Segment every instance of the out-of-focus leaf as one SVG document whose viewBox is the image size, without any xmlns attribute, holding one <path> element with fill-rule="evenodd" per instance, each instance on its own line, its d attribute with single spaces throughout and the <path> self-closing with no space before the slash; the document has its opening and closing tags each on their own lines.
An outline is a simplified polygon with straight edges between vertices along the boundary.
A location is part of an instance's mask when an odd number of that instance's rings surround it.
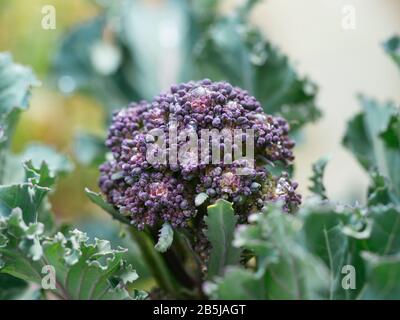
<svg viewBox="0 0 400 320">
<path fill-rule="evenodd" d="M 239 262 L 240 250 L 232 245 L 233 237 L 237 219 L 232 208 L 232 204 L 220 198 L 215 204 L 208 206 L 208 214 L 205 218 L 207 229 L 205 233 L 211 244 L 211 250 L 208 267 L 208 273 L 207 271 L 208 278 L 223 274 L 225 268 L 230 265 L 234 265 Z"/>
<path fill-rule="evenodd" d="M 261 299 L 311 299 L 320 298 L 320 293 L 327 290 L 327 270 L 320 261 L 302 247 L 298 232 L 301 227 L 301 222 L 296 218 L 282 214 L 279 207 L 273 206 L 261 214 L 255 214 L 250 217 L 251 225 L 242 225 L 236 232 L 234 244 L 235 246 L 249 250 L 257 257 L 257 270 L 252 274 L 248 271 L 236 272 L 231 274 L 227 270 L 226 277 L 216 278 L 214 284 L 213 297 L 220 299 L 230 299 L 252 295 L 246 291 L 250 288 L 254 289 L 254 298 Z M 238 278 L 234 282 L 231 275 L 236 274 Z"/>
<path fill-rule="evenodd" d="M 1 265 L 0 271 L 22 279 L 40 284 L 47 273 L 43 271 L 43 266 L 50 266 L 55 269 L 55 288 L 47 288 L 51 293 L 65 299 L 80 299 L 84 300 L 91 299 L 95 300 L 102 299 L 133 299 L 135 295 L 131 296 L 125 287 L 138 277 L 132 266 L 127 264 L 124 257 L 126 250 L 121 248 L 113 249 L 108 241 L 95 239 L 94 244 L 89 244 L 87 235 L 77 230 L 70 231 L 66 236 L 60 232 L 51 237 L 43 237 L 43 225 L 39 223 L 24 224 L 20 208 L 15 208 L 7 218 L 1 220 L 1 236 L 7 239 L 0 245 Z"/>
<path fill-rule="evenodd" d="M 207 78 L 214 80 L 225 80 L 235 85 L 246 89 L 260 101 L 266 113 L 283 115 L 295 130 L 310 121 L 314 121 L 320 117 L 320 112 L 315 105 L 315 98 L 317 91 L 316 86 L 308 80 L 299 77 L 289 62 L 287 57 L 283 55 L 267 41 L 263 37 L 258 29 L 249 26 L 248 22 L 239 14 L 231 16 L 219 18 L 207 25 L 194 36 L 197 41 L 189 53 L 194 55 L 190 74 L 185 76 L 192 79 Z"/>
<path fill-rule="evenodd" d="M 233 266 L 227 268 L 226 272 L 222 281 L 217 279 L 217 283 L 206 282 L 204 286 L 204 291 L 213 299 L 221 299 L 244 300 L 263 300 L 267 295 L 264 283 L 257 278 L 257 276 L 250 271 L 237 267 L 231 267 Z"/>
<path fill-rule="evenodd" d="M 36 222 L 38 221 L 42 223 L 46 226 L 46 234 L 54 232 L 54 219 L 51 210 L 51 205 L 47 196 L 51 190 L 50 188 L 55 184 L 58 175 L 65 172 L 70 169 L 70 165 L 67 159 L 62 156 L 55 153 L 49 149 L 42 149 L 48 152 L 48 162 L 53 165 L 50 170 L 46 162 L 42 162 L 36 161 L 37 167 L 32 163 L 32 160 L 26 161 L 18 166 L 17 165 L 15 170 L 20 171 L 19 167 L 23 168 L 24 173 L 24 177 L 13 183 L 5 185 L 0 185 L 0 216 L 7 217 L 11 212 L 13 208 L 17 207 L 21 208 L 24 214 L 28 214 L 23 218 L 26 223 Z M 45 152 L 42 156 L 46 156 Z M 22 159 L 18 156 L 18 160 Z"/>
<path fill-rule="evenodd" d="M 400 208 L 392 204 L 384 205 L 372 205 L 367 208 L 361 208 L 339 205 L 316 199 L 305 204 L 296 216 L 287 215 L 277 206 L 270 206 L 262 213 L 249 216 L 249 225 L 241 225 L 236 231 L 234 245 L 244 250 L 249 256 L 249 268 L 235 267 L 227 268 L 224 274 L 209 280 L 204 286 L 205 291 L 212 299 L 397 299 L 400 292 L 398 287 L 400 242 Z"/>
<path fill-rule="evenodd" d="M 0 186 L 0 215 L 7 216 L 15 206 L 23 209 L 23 212 L 35 212 L 29 217 L 24 217 L 27 222 L 39 221 L 45 225 L 46 229 L 46 234 L 54 231 L 55 225 L 50 203 L 47 196 L 50 191 L 50 187 L 54 185 L 58 177 L 72 170 L 72 164 L 65 156 L 58 153 L 52 148 L 38 144 L 31 144 L 21 155 L 14 155 L 8 154 L 5 158 L 6 175 L 2 178 L 6 184 Z M 29 219 L 33 217 L 32 221 Z"/>
<path fill-rule="evenodd" d="M 328 290 L 321 296 L 325 299 L 351 299 L 355 298 L 360 288 L 352 289 L 344 289 L 342 285 L 343 274 L 342 271 L 345 266 L 352 265 L 357 269 L 356 278 L 360 284 L 364 280 L 363 266 L 359 256 L 359 248 L 355 245 L 356 240 L 344 232 L 344 228 L 353 230 L 352 234 L 360 233 L 365 227 L 361 219 L 357 220 L 357 212 L 351 208 L 341 208 L 329 203 L 324 203 L 320 205 L 306 205 L 300 213 L 303 220 L 303 225 L 302 232 L 305 245 L 308 251 L 323 261 L 330 274 L 326 280 L 328 284 Z"/>
<path fill-rule="evenodd" d="M 29 100 L 31 87 L 38 84 L 38 83 L 31 69 L 18 64 L 13 63 L 11 55 L 7 53 L 0 53 L 0 185 L 4 180 L 4 176 L 7 172 L 6 163 L 7 153 L 5 149 L 8 145 L 21 111 L 27 109 Z"/>
<path fill-rule="evenodd" d="M 360 102 L 364 110 L 348 123 L 348 127 L 342 143 L 355 155 L 357 159 L 364 168 L 369 171 L 377 168 L 379 173 L 387 178 L 396 198 L 400 201 L 400 176 L 397 169 L 400 168 L 400 148 L 393 148 L 392 119 L 397 114 L 397 110 L 394 105 L 389 103 L 381 106 L 373 100 L 364 97 L 360 97 Z"/>
<path fill-rule="evenodd" d="M 363 289 L 359 298 L 367 300 L 396 300 L 400 299 L 400 258 L 399 254 L 392 256 L 379 256 L 366 252 L 362 254 L 367 266 L 367 272 L 368 282 Z"/>
<path fill-rule="evenodd" d="M 374 156 L 372 147 L 366 132 L 364 121 L 364 114 L 358 114 L 351 120 L 348 123 L 346 134 L 343 139 L 343 144 L 353 152 L 359 162 L 364 168 L 368 170 L 371 166 L 374 161 Z"/>
<path fill-rule="evenodd" d="M 0 113 L 1 119 L 15 109 L 25 110 L 27 108 L 30 95 L 30 90 L 32 86 L 38 84 L 38 82 L 30 69 L 21 65 L 13 63 L 11 55 L 7 53 L 0 53 Z"/>
<path fill-rule="evenodd" d="M 250 220 L 254 223 L 249 226 L 244 226 L 239 230 L 235 239 L 235 244 L 242 246 L 255 252 L 258 258 L 258 274 L 262 275 L 262 280 L 265 286 L 266 298 L 271 299 L 307 299 L 320 298 L 321 293 L 327 291 L 327 282 L 328 272 L 326 267 L 313 255 L 302 247 L 298 237 L 302 222 L 293 217 L 284 215 L 277 207 L 271 207 L 262 214 L 253 215 Z"/>
<path fill-rule="evenodd" d="M 392 116 L 388 125 L 387 129 L 383 132 L 381 133 L 381 137 L 389 148 L 392 148 L 400 150 L 400 108 L 399 110 L 399 114 Z"/>
<path fill-rule="evenodd" d="M 77 160 L 82 164 L 88 166 L 97 166 L 105 161 L 105 155 L 107 151 L 104 142 L 104 138 L 99 137 L 88 133 L 80 133 L 75 137 L 74 146 L 74 153 Z"/>
<path fill-rule="evenodd" d="M 29 162 L 25 164 L 26 180 L 25 182 L 8 185 L 4 185 L 0 186 L 0 217 L 8 217 L 11 213 L 13 209 L 17 207 L 21 209 L 24 214 L 24 221 L 27 223 L 32 223 L 40 220 L 39 213 L 39 209 L 43 200 L 49 192 L 50 180 L 46 178 L 48 173 L 48 168 L 44 163 L 39 170 L 34 169 Z"/>
<path fill-rule="evenodd" d="M 22 182 L 25 176 L 25 172 L 23 164 L 29 161 L 33 167 L 40 168 L 44 162 L 49 171 L 49 176 L 54 182 L 58 177 L 63 176 L 73 170 L 73 164 L 66 156 L 58 152 L 51 147 L 37 143 L 33 143 L 28 145 L 22 153 L 17 155 L 8 153 L 4 160 L 4 165 L 5 171 L 3 177 L 3 184 L 9 184 Z"/>
<path fill-rule="evenodd" d="M 78 26 L 64 37 L 55 57 L 53 65 L 53 76 L 61 92 L 69 94 L 77 90 L 79 90 L 92 96 L 106 106 L 108 113 L 115 108 L 119 108 L 131 101 L 136 101 L 142 99 L 142 95 L 137 89 L 137 84 L 138 76 L 135 64 L 131 54 L 122 39 L 122 33 L 120 34 L 114 30 L 115 24 L 111 23 L 104 14 Z"/>
<path fill-rule="evenodd" d="M 395 254 L 400 252 L 400 208 L 392 205 L 385 206 L 381 205 L 369 208 L 368 213 L 368 218 L 372 220 L 372 227 L 370 237 L 363 241 L 363 249 L 376 254 L 383 255 L 381 256 Z"/>
<path fill-rule="evenodd" d="M 160 252 L 166 252 L 172 244 L 173 240 L 174 233 L 172 228 L 170 224 L 165 222 L 159 232 L 159 238 L 157 244 L 155 245 L 155 249 Z"/>
<path fill-rule="evenodd" d="M 0 273 L 0 300 L 9 300 L 18 299 L 18 297 L 24 293 L 24 292 L 28 287 L 28 283 L 22 280 L 9 275 L 8 274 Z"/>
<path fill-rule="evenodd" d="M 387 54 L 389 54 L 391 57 L 400 68 L 400 37 L 396 35 L 392 37 L 384 43 L 384 48 Z"/>
<path fill-rule="evenodd" d="M 320 196 L 323 199 L 327 199 L 326 190 L 323 181 L 325 168 L 329 160 L 328 156 L 320 159 L 315 163 L 313 165 L 313 174 L 311 178 L 310 178 L 313 184 L 313 185 L 309 187 L 310 191 L 311 191 L 315 194 Z"/>
<path fill-rule="evenodd" d="M 113 206 L 105 201 L 100 193 L 97 193 L 92 191 L 87 188 L 85 188 L 85 192 L 90 200 L 108 213 L 115 219 L 123 223 L 130 224 L 130 223 L 129 219 L 122 214 Z"/>
<path fill-rule="evenodd" d="M 368 189 L 368 206 L 374 206 L 379 204 L 384 205 L 388 204 L 392 202 L 396 202 L 398 200 L 394 197 L 394 193 L 390 186 L 387 178 L 383 176 L 376 170 L 372 170 L 370 173 L 371 182 L 372 182 Z"/>
</svg>

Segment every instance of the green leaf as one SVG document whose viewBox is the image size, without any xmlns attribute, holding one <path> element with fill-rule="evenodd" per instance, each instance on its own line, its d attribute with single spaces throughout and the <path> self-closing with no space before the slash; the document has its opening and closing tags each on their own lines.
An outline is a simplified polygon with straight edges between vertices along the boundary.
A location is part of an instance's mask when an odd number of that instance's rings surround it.
<svg viewBox="0 0 400 320">
<path fill-rule="evenodd" d="M 29 100 L 31 87 L 38 84 L 38 82 L 30 69 L 21 65 L 13 63 L 11 55 L 7 53 L 0 53 L 0 151 L 6 146 L 8 145 L 21 111 L 27 109 Z M 0 179 L 1 181 L 2 170 L 0 168 Z M 0 154 L 0 165 L 2 160 Z"/>
<path fill-rule="evenodd" d="M 217 278 L 215 283 L 211 282 L 206 282 L 204 286 L 204 290 L 208 296 L 209 296 L 213 299 L 240 300 L 263 300 L 267 295 L 263 282 L 259 279 L 251 272 L 238 267 L 228 267 L 224 275 L 223 279 Z"/>
<path fill-rule="evenodd" d="M 38 83 L 34 75 L 30 69 L 15 63 L 14 64 L 10 54 L 6 53 L 0 53 L 0 184 L 3 182 L 5 174 L 9 173 L 6 163 L 7 154 L 5 149 L 9 146 L 13 132 L 21 111 L 27 109 L 30 95 L 30 88 Z"/>
<path fill-rule="evenodd" d="M 323 261 L 329 272 L 328 280 L 328 291 L 322 297 L 326 299 L 350 299 L 355 297 L 359 290 L 349 289 L 345 290 L 342 286 L 343 273 L 342 272 L 344 266 L 349 265 L 356 265 L 358 280 L 362 282 L 362 266 L 359 266 L 358 248 L 353 246 L 356 240 L 349 236 L 349 230 L 352 230 L 351 234 L 359 234 L 359 231 L 364 229 L 361 219 L 357 219 L 357 211 L 349 207 L 341 208 L 329 203 L 313 205 L 306 204 L 301 211 L 301 215 L 303 219 L 303 225 L 302 232 L 305 245 L 308 251 Z M 347 234 L 344 230 L 348 230 Z"/>
<path fill-rule="evenodd" d="M 250 224 L 240 226 L 236 231 L 234 245 L 244 250 L 249 258 L 247 269 L 240 267 L 228 268 L 224 274 L 207 282 L 204 289 L 211 298 L 222 299 L 278 299 L 397 299 L 398 289 L 400 241 L 400 208 L 393 205 L 377 206 L 362 209 L 339 205 L 319 200 L 306 203 L 296 216 L 287 215 L 277 206 L 269 206 L 263 213 L 250 215 L 249 220 Z M 348 275 L 348 267 L 354 268 L 354 287 L 348 288 L 343 286 L 343 282 Z"/>
<path fill-rule="evenodd" d="M 7 184 L 19 183 L 23 181 L 26 175 L 27 166 L 29 165 L 33 171 L 38 170 L 42 167 L 44 162 L 48 171 L 47 176 L 48 184 L 53 185 L 57 178 L 61 177 L 73 170 L 73 165 L 69 159 L 66 156 L 59 153 L 51 147 L 37 143 L 33 143 L 28 145 L 24 151 L 20 154 L 16 155 L 10 153 L 6 155 L 4 163 L 5 172 L 4 173 L 2 183 Z"/>
<path fill-rule="evenodd" d="M 48 198 L 51 188 L 55 183 L 57 176 L 70 170 L 71 166 L 68 160 L 62 156 L 57 154 L 51 149 L 43 148 L 45 157 L 47 152 L 47 161 L 52 166 L 49 168 L 46 162 L 39 162 L 40 155 L 33 157 L 29 156 L 28 158 L 36 160 L 37 168 L 31 160 L 25 162 L 21 165 L 15 166 L 14 172 L 16 175 L 17 182 L 5 185 L 0 185 L 0 216 L 9 216 L 14 207 L 18 207 L 22 209 L 24 216 L 24 221 L 28 223 L 38 221 L 44 224 L 46 228 L 45 234 L 53 232 L 55 227 L 53 215 L 51 211 L 51 205 Z M 36 151 L 42 147 L 35 146 L 30 149 Z M 12 158 L 20 160 L 24 158 L 24 156 Z M 24 170 L 24 174 L 18 172 Z M 25 176 L 21 179 L 19 176 Z"/>
<path fill-rule="evenodd" d="M 387 128 L 390 119 L 395 110 L 394 106 L 392 104 L 388 104 L 381 106 L 375 101 L 360 95 L 359 99 L 364 111 L 357 115 L 354 119 L 349 122 L 346 134 L 343 140 L 344 145 L 353 152 L 363 167 L 368 170 L 376 164 L 380 169 L 384 167 L 382 153 L 384 152 L 381 139 L 379 139 L 379 135 Z"/>
<path fill-rule="evenodd" d="M 304 249 L 301 245 L 301 237 L 298 237 L 302 224 L 297 218 L 283 214 L 278 206 L 270 206 L 264 213 L 254 214 L 249 217 L 251 225 L 242 225 L 236 230 L 234 245 L 254 254 L 257 264 L 254 272 L 236 267 L 227 269 L 223 277 L 216 277 L 213 282 L 206 285 L 206 290 L 214 299 L 314 299 L 323 297 L 321 293 L 326 292 L 328 288 L 327 281 L 328 276 L 327 271 L 321 261 Z"/>
<path fill-rule="evenodd" d="M 313 169 L 313 174 L 311 178 L 313 185 L 309 187 L 310 191 L 311 191 L 315 194 L 320 196 L 323 199 L 327 199 L 326 190 L 323 181 L 325 168 L 329 160 L 328 156 L 320 159 L 315 163 L 314 163 L 312 167 Z"/>
<path fill-rule="evenodd" d="M 369 300 L 400 300 L 400 258 L 399 254 L 392 256 L 380 256 L 365 252 L 364 252 L 362 256 L 367 266 L 367 276 L 369 280 L 367 285 L 363 289 L 362 293 L 359 298 Z"/>
<path fill-rule="evenodd" d="M 398 200 L 394 197 L 394 193 L 391 187 L 387 178 L 382 175 L 376 170 L 372 170 L 370 173 L 371 182 L 372 182 L 368 189 L 368 206 L 372 206 L 382 204 L 380 205 L 385 205 L 394 202 L 394 203 Z"/>
<path fill-rule="evenodd" d="M 389 39 L 384 43 L 384 48 L 387 54 L 391 55 L 390 56 L 399 67 L 400 67 L 400 38 L 397 34 Z"/>
<path fill-rule="evenodd" d="M 87 133 L 80 133 L 75 137 L 74 146 L 74 153 L 79 163 L 88 166 L 97 166 L 105 161 L 105 157 L 107 150 L 104 143 L 104 138 L 100 137 Z"/>
<path fill-rule="evenodd" d="M 24 219 L 26 223 L 34 222 L 39 220 L 39 209 L 41 206 L 43 200 L 49 192 L 48 181 L 45 179 L 34 180 L 39 178 L 36 175 L 35 178 L 28 178 L 27 182 L 16 184 L 6 185 L 0 186 L 0 216 L 7 217 L 11 214 L 12 210 L 17 207 L 21 208 L 24 213 Z M 32 174 L 37 175 L 37 171 L 33 171 L 28 164 L 25 168 L 27 177 Z M 47 168 L 44 164 L 41 168 L 41 173 L 46 172 Z"/>
<path fill-rule="evenodd" d="M 349 122 L 346 134 L 343 140 L 343 144 L 354 154 L 362 166 L 368 171 L 373 170 L 377 168 L 379 173 L 388 179 L 390 189 L 393 190 L 394 196 L 400 202 L 400 176 L 397 171 L 400 166 L 400 149 L 392 147 L 392 131 L 391 126 L 393 117 L 397 114 L 396 108 L 391 102 L 381 106 L 375 101 L 361 96 L 360 101 L 363 108 L 362 112 Z"/>
<path fill-rule="evenodd" d="M 170 224 L 168 223 L 164 223 L 159 233 L 159 238 L 157 243 L 154 248 L 158 251 L 163 253 L 167 251 L 171 245 L 173 241 L 174 232 Z"/>
<path fill-rule="evenodd" d="M 234 215 L 232 204 L 220 198 L 215 204 L 209 206 L 207 210 L 208 214 L 205 218 L 205 222 L 207 226 L 205 233 L 211 244 L 211 250 L 208 267 L 208 271 L 207 275 L 209 279 L 217 275 L 222 275 L 227 265 L 234 265 L 238 263 L 240 256 L 240 250 L 232 245 L 234 231 L 237 221 L 237 216 Z"/>
<path fill-rule="evenodd" d="M 398 114 L 391 117 L 390 121 L 386 130 L 380 134 L 380 136 L 384 141 L 387 147 L 396 149 L 400 150 L 400 114 Z"/>
<path fill-rule="evenodd" d="M 369 208 L 367 216 L 371 221 L 372 227 L 369 238 L 363 241 L 363 249 L 373 253 L 385 256 L 395 254 L 400 252 L 400 208 L 392 205 L 381 205 Z"/>
<path fill-rule="evenodd" d="M 105 201 L 101 194 L 92 191 L 87 188 L 85 188 L 85 192 L 88 197 L 93 203 L 97 205 L 112 216 L 114 219 L 118 220 L 123 223 L 130 224 L 130 220 L 121 213 L 113 206 Z"/>
<path fill-rule="evenodd" d="M 43 235 L 41 223 L 31 223 L 27 225 L 23 220 L 20 208 L 15 208 L 9 217 L 1 219 L 1 235 L 7 239 L 1 246 L 0 250 L 2 265 L 0 271 L 21 279 L 42 285 L 46 272 L 42 271 L 44 266 L 53 266 L 56 275 L 55 288 L 43 288 L 48 292 L 63 299 L 94 299 L 131 299 L 136 297 L 130 294 L 126 288 L 127 284 L 137 279 L 137 274 L 124 259 L 126 249 L 112 249 L 108 241 L 95 239 L 94 243 L 90 243 L 88 237 L 83 233 L 77 230 L 69 231 L 67 235 L 60 232 L 51 237 Z"/>
<path fill-rule="evenodd" d="M 28 287 L 28 283 L 22 280 L 3 273 L 0 273 L 0 300 L 11 300 L 16 299 L 24 293 Z"/>
<path fill-rule="evenodd" d="M 145 262 L 137 243 L 127 234 L 125 234 L 126 230 L 118 223 L 108 221 L 99 216 L 97 217 L 87 217 L 80 221 L 73 224 L 77 229 L 87 234 L 89 238 L 98 238 L 110 241 L 113 246 L 127 248 L 128 250 L 125 256 L 128 263 L 131 264 L 140 276 L 140 278 L 135 283 L 135 288 L 148 288 L 149 284 L 151 284 L 153 280 L 151 277 L 148 267 Z"/>
<path fill-rule="evenodd" d="M 245 225 L 238 229 L 235 238 L 234 244 L 249 250 L 254 253 L 257 258 L 258 268 L 256 273 L 262 282 L 266 292 L 265 299 L 310 299 L 321 298 L 321 292 L 326 292 L 328 289 L 328 270 L 316 257 L 302 247 L 301 242 L 300 232 L 302 225 L 301 221 L 296 218 L 283 214 L 279 207 L 270 206 L 263 214 L 255 214 L 250 217 L 251 225 Z"/>
</svg>

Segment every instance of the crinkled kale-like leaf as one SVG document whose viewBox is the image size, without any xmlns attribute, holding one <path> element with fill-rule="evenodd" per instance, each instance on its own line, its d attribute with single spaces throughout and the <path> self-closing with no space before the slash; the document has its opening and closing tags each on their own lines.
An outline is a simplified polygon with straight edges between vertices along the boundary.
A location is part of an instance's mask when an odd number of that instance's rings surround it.
<svg viewBox="0 0 400 320">
<path fill-rule="evenodd" d="M 131 266 L 126 263 L 123 257 L 127 250 L 121 248 L 113 249 L 108 241 L 95 239 L 95 243 L 90 243 L 85 234 L 77 230 L 69 231 L 68 235 L 59 232 L 52 236 L 43 236 L 43 225 L 39 223 L 32 223 L 28 225 L 23 221 L 21 208 L 14 208 L 10 216 L 1 220 L 1 233 L 3 240 L 0 246 L 1 262 L 1 271 L 27 281 L 34 282 L 42 286 L 49 293 L 64 299 L 128 299 L 136 297 L 136 293 L 130 294 L 127 289 L 127 285 L 136 280 L 138 276 Z M 55 272 L 54 287 L 51 287 L 51 280 L 46 278 L 49 266 Z M 49 282 L 49 287 L 45 287 L 47 279 Z"/>
<path fill-rule="evenodd" d="M 108 213 L 115 219 L 123 223 L 130 225 L 130 220 L 116 209 L 115 207 L 108 203 L 106 201 L 100 193 L 97 193 L 92 191 L 87 188 L 85 188 L 85 192 L 88 197 L 93 203 L 97 205 Z"/>
</svg>

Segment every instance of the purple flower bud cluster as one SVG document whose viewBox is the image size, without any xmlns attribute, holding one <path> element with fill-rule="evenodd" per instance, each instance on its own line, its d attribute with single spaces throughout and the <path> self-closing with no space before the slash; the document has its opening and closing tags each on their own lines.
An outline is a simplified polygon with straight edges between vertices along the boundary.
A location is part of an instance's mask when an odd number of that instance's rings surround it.
<svg viewBox="0 0 400 320">
<path fill-rule="evenodd" d="M 100 167 L 101 175 L 99 183 L 102 190 L 107 196 L 108 201 L 120 209 L 121 212 L 127 215 L 131 218 L 131 223 L 141 230 L 147 225 L 151 226 L 155 225 L 161 221 L 166 221 L 177 227 L 185 227 L 188 219 L 195 215 L 196 211 L 194 207 L 194 196 L 187 185 L 188 181 L 180 181 L 168 172 L 157 172 L 155 171 L 143 172 L 136 179 L 119 171 L 117 163 L 113 160 L 104 164 Z"/>
<path fill-rule="evenodd" d="M 297 184 L 290 181 L 287 176 L 274 177 L 266 168 L 266 163 L 277 162 L 288 164 L 294 159 L 292 151 L 294 143 L 288 136 L 289 126 L 283 118 L 270 116 L 264 113 L 261 104 L 246 91 L 224 82 L 214 82 L 207 79 L 197 82 L 193 81 L 172 86 L 168 92 L 156 96 L 152 101 L 133 104 L 114 114 L 106 143 L 112 155 L 112 159 L 101 166 L 100 187 L 109 202 L 131 218 L 132 224 L 141 229 L 147 225 L 151 226 L 158 225 L 165 221 L 169 222 L 175 227 L 185 227 L 190 219 L 198 214 L 198 209 L 195 205 L 196 194 L 206 193 L 208 204 L 222 197 L 232 202 L 237 213 L 244 216 L 263 207 L 266 202 L 280 200 L 284 202 L 285 209 L 289 211 L 301 202 L 300 196 L 295 192 Z M 200 161 L 202 155 L 200 146 L 206 142 L 201 136 L 203 129 L 212 130 L 252 130 L 254 134 L 254 161 L 251 166 L 244 160 L 231 159 L 233 154 L 226 152 L 221 141 L 222 162 L 215 164 L 210 161 L 212 149 L 206 156 L 207 161 Z M 194 151 L 187 150 L 184 157 L 172 162 L 171 151 L 180 149 L 187 141 L 179 136 L 185 132 L 191 132 L 197 135 L 199 148 Z M 148 153 L 155 139 L 151 133 L 155 130 L 162 132 L 164 137 L 163 149 L 153 149 L 155 155 L 162 156 L 160 162 L 149 161 Z M 178 138 L 171 136 L 171 126 L 175 127 Z M 247 170 L 245 175 L 238 172 L 244 168 Z M 238 147 L 236 141 L 232 146 L 232 150 Z M 247 141 L 243 136 L 243 144 Z"/>
</svg>

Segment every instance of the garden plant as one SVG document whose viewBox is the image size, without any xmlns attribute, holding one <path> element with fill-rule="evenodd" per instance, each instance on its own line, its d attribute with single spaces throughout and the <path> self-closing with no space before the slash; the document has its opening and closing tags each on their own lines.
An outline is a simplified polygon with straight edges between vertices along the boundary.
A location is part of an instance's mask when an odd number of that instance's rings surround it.
<svg viewBox="0 0 400 320">
<path fill-rule="evenodd" d="M 364 95 L 359 96 L 360 112 L 349 120 L 342 142 L 370 177 L 366 205 L 329 201 L 323 181 L 329 158 L 323 155 L 315 162 L 309 184 L 313 197 L 302 197 L 293 178 L 296 167 L 296 143 L 301 140 L 302 126 L 323 116 L 315 102 L 319 90 L 311 80 L 299 76 L 287 57 L 268 41 L 258 28 L 249 22 L 249 12 L 256 1 L 247 1 L 228 15 L 218 13 L 216 1 L 180 2 L 179 9 L 189 28 L 181 51 L 182 63 L 178 79 L 164 92 L 155 84 L 144 86 L 156 71 L 133 56 L 139 46 L 127 37 L 125 8 L 123 4 L 104 5 L 99 16 L 76 27 L 64 36 L 53 59 L 51 79 L 74 80 L 74 91 L 101 101 L 105 111 L 105 137 L 81 131 L 76 137 L 73 157 L 67 156 L 46 145 L 34 143 L 18 154 L 10 150 L 13 134 L 21 114 L 29 108 L 29 101 L 40 81 L 30 68 L 19 64 L 7 53 L 0 53 L 0 299 L 255 299 L 400 299 L 400 111 L 398 102 L 381 103 Z M 51 199 L 58 182 L 73 171 L 76 165 L 98 171 L 98 189 L 88 188 L 81 191 L 120 226 L 120 235 L 109 237 L 95 231 L 89 235 L 73 223 L 63 223 L 54 218 Z M 107 70 L 95 66 L 90 48 L 100 44 L 120 53 L 118 62 Z M 391 36 L 382 47 L 400 72 L 400 36 Z M 252 150 L 252 157 L 235 157 L 237 151 L 241 154 Z M 225 128 L 229 134 L 223 143 L 219 135 Z M 221 161 L 213 163 L 215 152 Z M 116 26 L 115 14 L 121 17 Z"/>
</svg>

